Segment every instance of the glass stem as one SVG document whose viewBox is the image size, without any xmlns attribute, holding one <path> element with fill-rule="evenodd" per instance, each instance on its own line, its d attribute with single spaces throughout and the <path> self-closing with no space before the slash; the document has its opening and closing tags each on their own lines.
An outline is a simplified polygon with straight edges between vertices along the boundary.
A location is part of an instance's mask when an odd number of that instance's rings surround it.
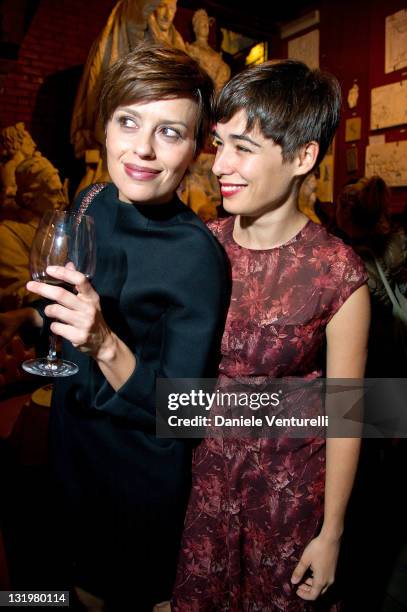
<svg viewBox="0 0 407 612">
<path fill-rule="evenodd" d="M 51 369 L 53 363 L 54 365 L 57 359 L 56 350 L 56 335 L 52 332 L 50 332 L 49 341 L 49 351 L 47 357 L 48 365 Z"/>
</svg>

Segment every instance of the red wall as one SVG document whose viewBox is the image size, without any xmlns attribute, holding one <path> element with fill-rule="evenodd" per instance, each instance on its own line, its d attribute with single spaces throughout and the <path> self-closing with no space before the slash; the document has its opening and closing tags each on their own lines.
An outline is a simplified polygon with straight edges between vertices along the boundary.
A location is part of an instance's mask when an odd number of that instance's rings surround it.
<svg viewBox="0 0 407 612">
<path fill-rule="evenodd" d="M 342 119 L 336 139 L 334 186 L 335 195 L 349 179 L 364 176 L 365 150 L 370 134 L 385 134 L 386 142 L 407 139 L 406 126 L 370 131 L 370 93 L 372 88 L 402 80 L 407 78 L 407 68 L 387 74 L 384 71 L 385 45 L 385 17 L 405 8 L 404 0 L 358 0 L 357 2 L 328 0 L 322 0 L 313 7 L 320 10 L 320 67 L 329 71 L 337 76 L 341 84 L 344 98 Z M 361 140 L 355 142 L 358 153 L 358 171 L 349 173 L 346 168 L 346 149 L 351 147 L 351 143 L 345 143 L 345 121 L 353 116 L 360 116 L 362 120 L 362 129 Z M 395 213 L 407 202 L 407 187 L 392 188 L 392 206 Z M 356 78 L 359 86 L 359 99 L 356 108 L 349 110 L 346 97 Z M 287 57 L 287 41 L 275 40 L 273 57 Z M 305 30 L 292 37 L 293 38 L 307 32 Z"/>
</svg>

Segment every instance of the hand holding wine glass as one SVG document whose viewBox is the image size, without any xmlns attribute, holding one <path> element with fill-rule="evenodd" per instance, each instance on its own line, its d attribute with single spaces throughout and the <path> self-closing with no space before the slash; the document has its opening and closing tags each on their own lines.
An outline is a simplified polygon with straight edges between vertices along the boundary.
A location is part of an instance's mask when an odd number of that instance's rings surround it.
<svg viewBox="0 0 407 612">
<path fill-rule="evenodd" d="M 39 226 L 32 245 L 30 261 L 31 275 L 34 280 L 27 284 L 28 290 L 56 303 L 48 305 L 44 311 L 47 316 L 58 320 L 51 323 L 50 349 L 47 357 L 23 362 L 23 368 L 30 373 L 45 376 L 70 376 L 78 371 L 78 365 L 57 358 L 55 333 L 73 341 L 71 326 L 76 327 L 83 311 L 83 301 L 91 299 L 98 302 L 98 297 L 88 279 L 94 275 L 96 258 L 94 224 L 91 216 L 59 211 L 49 211 L 44 214 Z M 76 294 L 71 291 L 75 289 Z"/>
</svg>

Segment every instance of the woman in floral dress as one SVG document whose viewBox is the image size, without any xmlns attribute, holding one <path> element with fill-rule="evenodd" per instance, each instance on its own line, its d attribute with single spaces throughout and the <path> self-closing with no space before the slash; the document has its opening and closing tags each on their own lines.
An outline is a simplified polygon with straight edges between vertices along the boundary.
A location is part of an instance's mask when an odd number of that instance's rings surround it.
<svg viewBox="0 0 407 612">
<path fill-rule="evenodd" d="M 274 377 L 331 378 L 361 378 L 364 371 L 369 320 L 369 300 L 364 266 L 349 246 L 306 218 L 297 208 L 298 190 L 303 180 L 325 155 L 339 121 L 340 89 L 335 77 L 308 69 L 303 63 L 290 60 L 251 67 L 230 80 L 218 100 L 215 139 L 217 154 L 213 170 L 219 179 L 225 209 L 233 216 L 209 224 L 230 259 L 232 273 L 232 297 L 223 338 L 219 383 L 221 389 L 236 381 L 248 384 Z M 347 502 L 351 491 L 359 453 L 359 439 L 311 437 L 300 439 L 287 436 L 271 439 L 206 438 L 194 453 L 193 486 L 187 515 L 172 607 L 175 612 L 266 612 L 340 609 L 328 602 L 325 593 L 334 580 Z"/>
</svg>

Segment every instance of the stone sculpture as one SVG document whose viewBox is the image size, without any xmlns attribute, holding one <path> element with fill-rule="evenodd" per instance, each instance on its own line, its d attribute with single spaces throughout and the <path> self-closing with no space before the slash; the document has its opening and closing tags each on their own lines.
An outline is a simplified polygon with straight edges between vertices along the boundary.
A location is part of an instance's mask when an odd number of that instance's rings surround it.
<svg viewBox="0 0 407 612">
<path fill-rule="evenodd" d="M 215 85 L 216 91 L 220 91 L 226 82 L 229 80 L 231 71 L 229 66 L 223 60 L 221 54 L 215 51 L 208 43 L 209 29 L 209 18 L 207 12 L 203 9 L 199 9 L 194 13 L 192 22 L 196 39 L 194 43 L 186 45 L 188 53 L 206 70 L 213 80 Z"/>
<path fill-rule="evenodd" d="M 0 200 L 1 218 L 7 217 L 9 213 L 15 209 L 15 199 L 17 188 L 15 177 L 15 169 L 21 162 L 36 155 L 40 155 L 36 150 L 36 145 L 28 131 L 27 131 L 23 122 L 19 122 L 14 125 L 3 128 L 0 132 Z"/>
<path fill-rule="evenodd" d="M 39 154 L 22 161 L 15 170 L 15 178 L 17 189 L 15 197 L 18 208 L 15 220 L 6 219 L 0 222 L 0 310 L 5 311 L 18 308 L 37 298 L 26 290 L 25 285 L 30 278 L 29 261 L 31 245 L 42 214 L 49 209 L 65 208 L 67 201 L 66 193 L 60 179 L 57 169 L 45 158 Z"/>
</svg>

